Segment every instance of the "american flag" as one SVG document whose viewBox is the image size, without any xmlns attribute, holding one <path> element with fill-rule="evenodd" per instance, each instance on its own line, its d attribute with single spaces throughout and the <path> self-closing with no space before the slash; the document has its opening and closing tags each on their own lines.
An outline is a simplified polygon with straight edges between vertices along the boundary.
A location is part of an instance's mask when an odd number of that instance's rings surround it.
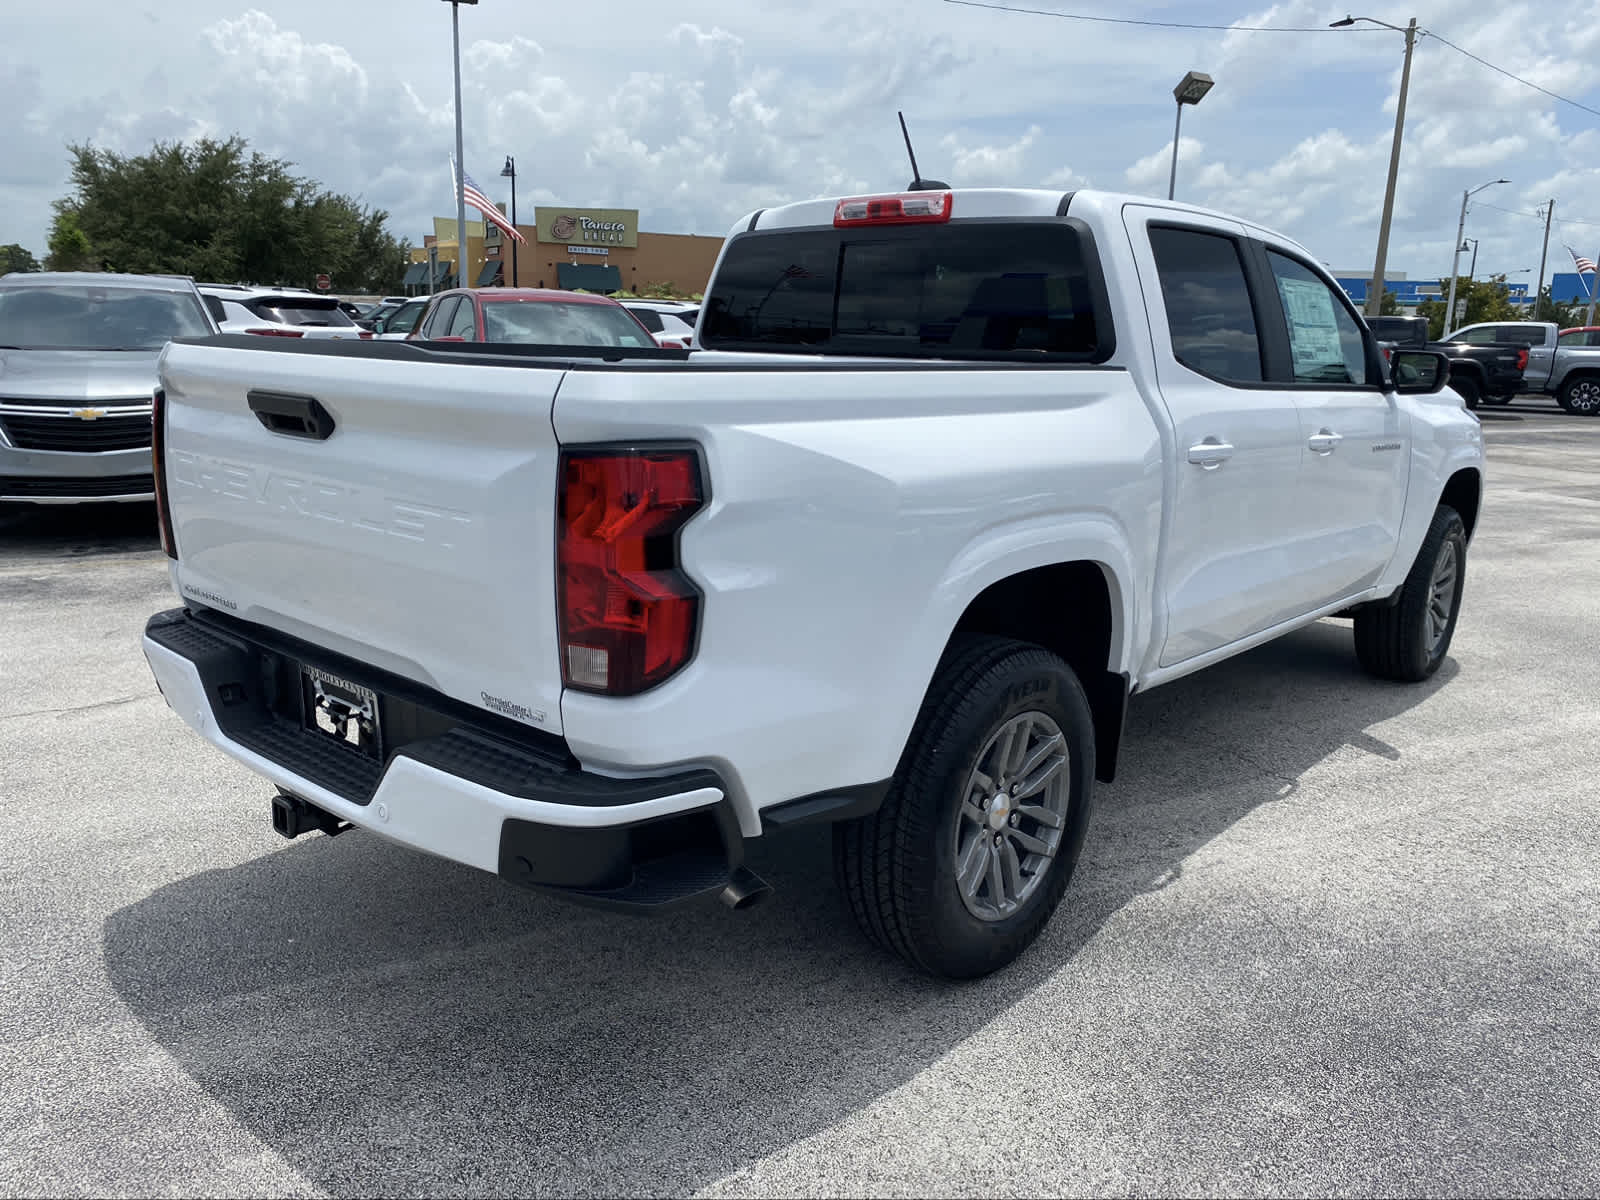
<svg viewBox="0 0 1600 1200">
<path fill-rule="evenodd" d="M 1568 244 L 1567 248 L 1574 261 L 1579 274 L 1594 274 L 1597 270 L 1595 262 L 1588 258 L 1580 256 Z"/>
<path fill-rule="evenodd" d="M 526 244 L 526 240 L 497 207 L 478 187 L 470 175 L 462 170 L 460 184 L 463 198 L 465 203 L 479 210 L 487 220 L 516 242 Z M 451 160 L 453 176 L 455 172 L 455 163 L 452 155 Z"/>
</svg>

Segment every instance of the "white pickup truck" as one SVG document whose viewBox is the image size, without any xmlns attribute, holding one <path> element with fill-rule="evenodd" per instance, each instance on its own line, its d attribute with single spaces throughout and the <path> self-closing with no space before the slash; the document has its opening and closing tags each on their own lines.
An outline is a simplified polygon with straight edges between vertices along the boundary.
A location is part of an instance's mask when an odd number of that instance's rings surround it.
<svg viewBox="0 0 1600 1200">
<path fill-rule="evenodd" d="M 161 360 L 154 454 L 162 534 L 180 607 L 151 618 L 142 645 L 166 700 L 201 735 L 272 782 L 278 832 L 368 830 L 553 894 L 636 910 L 712 893 L 738 908 L 770 890 L 745 864 L 749 841 L 806 822 L 832 821 L 838 879 L 867 934 L 931 974 L 972 978 L 1007 964 L 1032 941 L 1062 898 L 1089 823 L 1094 780 L 1112 778 L 1128 698 L 1329 615 L 1353 617 L 1357 660 L 1380 677 L 1418 682 L 1436 670 L 1450 645 L 1482 490 L 1483 442 L 1436 353 L 1397 351 L 1391 364 L 1315 255 L 1265 228 L 1194 207 L 1092 192 L 916 190 L 895 195 L 807 201 L 751 214 L 725 242 L 697 327 L 699 350 L 288 341 L 226 335 L 174 341 Z"/>
</svg>

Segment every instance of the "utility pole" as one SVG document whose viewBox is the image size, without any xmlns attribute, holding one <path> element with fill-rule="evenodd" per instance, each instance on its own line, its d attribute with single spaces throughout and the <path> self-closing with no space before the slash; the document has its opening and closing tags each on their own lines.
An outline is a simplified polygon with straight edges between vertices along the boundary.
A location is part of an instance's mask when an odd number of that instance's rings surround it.
<svg viewBox="0 0 1600 1200">
<path fill-rule="evenodd" d="M 1597 298 L 1600 298 L 1600 274 L 1592 275 L 1589 289 L 1590 293 L 1590 299 L 1585 320 L 1585 327 L 1591 327 L 1595 324 L 1596 306 Z"/>
<path fill-rule="evenodd" d="M 1543 214 L 1546 220 L 1537 287 L 1534 300 L 1533 319 L 1538 319 L 1538 305 L 1541 299 L 1547 259 L 1548 245 L 1555 201 L 1553 197 L 1548 203 Z"/>
<path fill-rule="evenodd" d="M 456 166 L 453 177 L 456 194 L 456 205 L 458 224 L 456 273 L 458 286 L 464 286 L 467 275 L 467 232 L 464 194 L 461 179 L 464 169 L 459 25 L 459 7 L 461 3 L 477 4 L 479 0 L 450 0 L 452 15 L 454 79 Z"/>
<path fill-rule="evenodd" d="M 1463 191 L 1457 234 L 1455 238 L 1444 331 L 1448 333 L 1456 323 L 1455 304 L 1460 253 L 1464 246 L 1464 225 L 1470 196 L 1490 186 L 1511 182 L 1502 178 Z"/>
<path fill-rule="evenodd" d="M 1404 31 L 1405 37 L 1404 61 L 1399 92 L 1385 196 L 1382 213 L 1373 282 L 1368 294 L 1366 312 L 1369 317 L 1379 315 L 1385 284 L 1386 262 L 1401 149 L 1410 72 L 1417 31 L 1417 21 L 1413 16 Z"/>
</svg>

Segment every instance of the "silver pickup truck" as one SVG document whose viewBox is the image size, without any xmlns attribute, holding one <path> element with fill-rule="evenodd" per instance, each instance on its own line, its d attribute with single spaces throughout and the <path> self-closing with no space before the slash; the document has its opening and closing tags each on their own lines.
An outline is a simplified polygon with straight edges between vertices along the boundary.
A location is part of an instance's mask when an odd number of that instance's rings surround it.
<svg viewBox="0 0 1600 1200">
<path fill-rule="evenodd" d="M 1554 322 L 1525 322 L 1476 323 L 1448 334 L 1444 341 L 1480 345 L 1527 345 L 1530 355 L 1523 374 L 1523 392 L 1553 395 L 1563 409 L 1576 415 L 1600 416 L 1600 346 L 1589 345 L 1586 330 L 1570 330 L 1565 337 Z"/>
</svg>

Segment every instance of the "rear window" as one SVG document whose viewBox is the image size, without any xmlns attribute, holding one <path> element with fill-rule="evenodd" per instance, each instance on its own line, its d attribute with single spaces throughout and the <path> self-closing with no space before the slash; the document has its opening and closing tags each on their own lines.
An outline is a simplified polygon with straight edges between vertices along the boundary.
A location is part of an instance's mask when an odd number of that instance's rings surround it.
<svg viewBox="0 0 1600 1200">
<path fill-rule="evenodd" d="M 353 327 L 355 323 L 339 306 L 337 301 L 308 297 L 303 299 L 295 297 L 271 297 L 250 302 L 249 306 L 260 316 L 279 323 L 300 326 Z"/>
<path fill-rule="evenodd" d="M 973 222 L 936 226 L 783 232 L 740 236 L 728 247 L 705 305 L 701 341 L 707 348 L 789 349 L 820 353 L 1103 361 L 1112 351 L 1109 323 L 1096 317 L 1087 234 L 1078 223 Z"/>
<path fill-rule="evenodd" d="M 655 343 L 648 332 L 621 306 L 610 304 L 496 300 L 484 304 L 485 341 L 503 343 L 621 347 L 653 347 Z"/>
</svg>

